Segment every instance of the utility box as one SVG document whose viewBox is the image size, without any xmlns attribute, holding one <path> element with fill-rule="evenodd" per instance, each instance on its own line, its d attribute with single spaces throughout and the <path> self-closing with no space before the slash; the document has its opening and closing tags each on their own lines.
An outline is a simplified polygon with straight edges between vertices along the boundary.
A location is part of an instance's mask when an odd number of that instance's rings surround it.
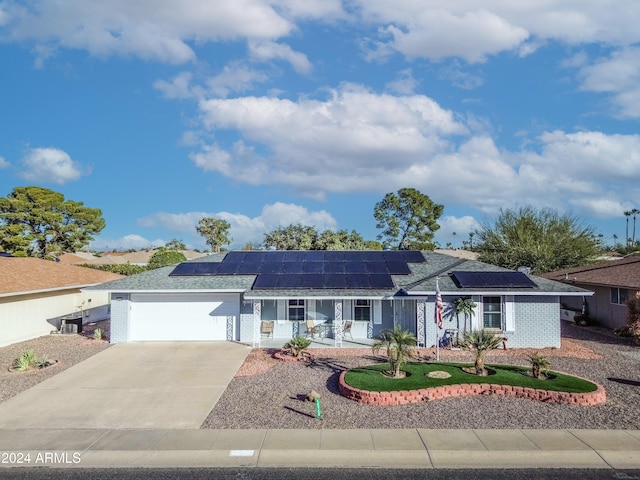
<svg viewBox="0 0 640 480">
<path fill-rule="evenodd" d="M 62 318 L 61 321 L 61 329 L 62 333 L 82 333 L 83 320 L 81 315 L 70 315 Z"/>
</svg>

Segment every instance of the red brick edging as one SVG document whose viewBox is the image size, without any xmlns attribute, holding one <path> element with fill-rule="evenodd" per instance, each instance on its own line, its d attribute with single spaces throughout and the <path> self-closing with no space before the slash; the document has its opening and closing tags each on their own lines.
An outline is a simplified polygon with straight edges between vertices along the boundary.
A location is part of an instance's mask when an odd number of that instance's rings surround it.
<svg viewBox="0 0 640 480">
<path fill-rule="evenodd" d="M 339 391 L 342 396 L 364 404 L 381 406 L 386 405 L 402 405 L 446 398 L 474 395 L 498 395 L 525 398 L 546 402 L 564 404 L 570 404 L 588 406 L 600 404 L 606 402 L 606 394 L 604 388 L 596 383 L 597 390 L 593 392 L 581 393 L 560 392 L 513 386 L 489 384 L 459 384 L 413 390 L 386 392 L 376 392 L 358 389 L 345 384 L 344 377 L 347 372 L 343 371 L 339 378 Z"/>
</svg>

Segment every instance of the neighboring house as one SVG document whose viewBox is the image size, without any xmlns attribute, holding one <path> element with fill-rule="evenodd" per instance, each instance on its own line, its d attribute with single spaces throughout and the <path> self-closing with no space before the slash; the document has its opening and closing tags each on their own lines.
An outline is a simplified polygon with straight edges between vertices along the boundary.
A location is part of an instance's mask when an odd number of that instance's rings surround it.
<svg viewBox="0 0 640 480">
<path fill-rule="evenodd" d="M 561 301 L 567 308 L 565 314 L 586 308 L 588 316 L 603 326 L 610 328 L 619 328 L 627 325 L 627 300 L 633 297 L 640 289 L 640 256 L 632 256 L 624 259 L 605 261 L 600 263 L 566 269 L 548 273 L 542 275 L 546 278 L 594 291 L 593 297 L 585 299 L 584 308 L 582 299 L 578 297 L 567 297 L 561 296 Z"/>
<path fill-rule="evenodd" d="M 510 347 L 560 347 L 559 296 L 590 295 L 582 289 L 471 260 L 460 259 L 432 252 L 401 251 L 233 251 L 158 269 L 87 289 L 86 291 L 109 290 L 112 298 L 111 342 L 178 340 L 234 340 L 260 345 L 264 322 L 274 329 L 268 336 L 285 341 L 293 336 L 307 334 L 307 322 L 330 325 L 328 335 L 336 346 L 341 346 L 344 338 L 343 329 L 346 322 L 351 322 L 350 339 L 370 339 L 396 324 L 415 333 L 421 345 L 430 346 L 443 336 L 445 329 L 463 327 L 455 316 L 449 315 L 444 321 L 443 330 L 438 330 L 435 323 L 435 298 L 437 282 L 446 305 L 463 296 L 471 296 L 477 305 L 470 329 L 490 328 L 507 339 Z"/>
<path fill-rule="evenodd" d="M 80 292 L 82 288 L 122 278 L 121 275 L 34 258 L 0 257 L 0 346 L 6 345 L 48 334 L 53 330 L 59 329 L 62 317 L 69 316 L 83 317 L 84 323 L 106 319 L 109 315 L 109 295 L 105 292 Z"/>
<path fill-rule="evenodd" d="M 434 253 L 439 253 L 459 258 L 462 258 L 470 260 L 478 260 L 479 254 L 475 252 L 463 249 L 436 249 Z"/>
<path fill-rule="evenodd" d="M 78 252 L 74 254 L 66 253 L 59 256 L 60 262 L 65 263 L 78 265 L 82 264 L 97 265 L 131 264 L 146 267 L 151 257 L 159 250 L 142 250 L 133 252 L 105 252 L 99 257 L 94 255 Z M 204 257 L 208 254 L 188 250 L 182 252 L 188 260 Z"/>
</svg>

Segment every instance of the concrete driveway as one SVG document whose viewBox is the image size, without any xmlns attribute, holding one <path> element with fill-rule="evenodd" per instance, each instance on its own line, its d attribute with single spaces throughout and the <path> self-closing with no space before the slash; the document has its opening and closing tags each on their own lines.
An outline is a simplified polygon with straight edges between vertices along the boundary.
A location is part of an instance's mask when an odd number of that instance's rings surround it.
<svg viewBox="0 0 640 480">
<path fill-rule="evenodd" d="M 139 428 L 180 429 L 197 429 L 207 417 L 249 352 L 251 347 L 229 342 L 147 342 L 115 345 L 0 404 L 0 429 L 47 428 L 79 429 L 84 428 L 132 429 Z"/>
</svg>

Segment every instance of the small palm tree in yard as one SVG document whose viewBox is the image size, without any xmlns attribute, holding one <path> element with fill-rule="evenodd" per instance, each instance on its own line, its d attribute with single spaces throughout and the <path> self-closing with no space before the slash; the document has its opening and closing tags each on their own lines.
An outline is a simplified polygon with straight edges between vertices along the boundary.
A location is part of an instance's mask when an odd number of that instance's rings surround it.
<svg viewBox="0 0 640 480">
<path fill-rule="evenodd" d="M 531 372 L 533 377 L 539 379 L 546 379 L 546 372 L 551 366 L 551 361 L 547 358 L 540 355 L 537 351 L 533 354 L 526 356 L 531 366 Z"/>
<path fill-rule="evenodd" d="M 469 325 L 471 325 L 471 320 L 475 312 L 477 305 L 470 297 L 460 297 L 455 300 L 454 305 L 454 312 L 457 318 L 462 314 L 464 318 L 464 323 L 463 332 L 466 333 L 467 329 L 467 319 L 469 319 Z"/>
<path fill-rule="evenodd" d="M 488 330 L 483 329 L 481 330 L 475 330 L 466 332 L 463 337 L 461 345 L 464 349 L 474 352 L 476 356 L 474 365 L 476 375 L 483 376 L 487 376 L 487 371 L 484 365 L 484 358 L 487 351 L 497 349 L 502 343 L 503 338 L 496 335 Z"/>
<path fill-rule="evenodd" d="M 417 339 L 411 332 L 404 330 L 398 325 L 392 330 L 384 330 L 375 341 L 372 347 L 373 353 L 376 354 L 381 350 L 386 350 L 387 359 L 390 365 L 391 372 L 393 377 L 397 378 L 401 376 L 400 372 L 403 364 L 410 358 L 415 356 L 414 350 L 417 344 Z"/>
</svg>

